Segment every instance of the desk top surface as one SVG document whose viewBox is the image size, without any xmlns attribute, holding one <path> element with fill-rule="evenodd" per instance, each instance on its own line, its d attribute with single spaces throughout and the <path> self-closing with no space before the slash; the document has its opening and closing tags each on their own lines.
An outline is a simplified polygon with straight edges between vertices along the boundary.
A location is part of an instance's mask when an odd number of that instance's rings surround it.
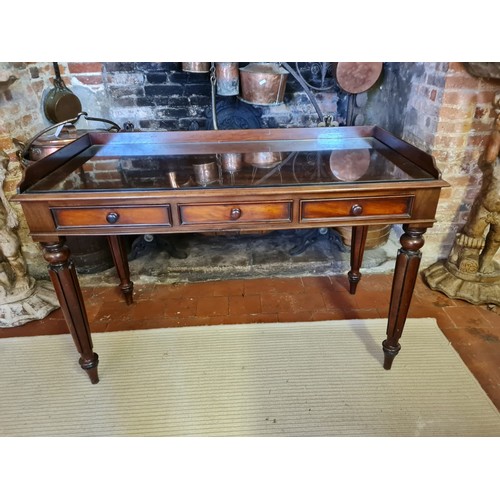
<svg viewBox="0 0 500 500">
<path fill-rule="evenodd" d="M 20 192 L 35 193 L 154 190 L 185 190 L 293 186 L 305 186 L 410 182 L 414 181 L 423 182 L 439 179 L 440 175 L 431 156 L 377 127 L 343 127 L 339 128 L 295 129 L 273 129 L 242 131 L 156 132 L 91 132 L 51 155 L 28 167 Z"/>
</svg>

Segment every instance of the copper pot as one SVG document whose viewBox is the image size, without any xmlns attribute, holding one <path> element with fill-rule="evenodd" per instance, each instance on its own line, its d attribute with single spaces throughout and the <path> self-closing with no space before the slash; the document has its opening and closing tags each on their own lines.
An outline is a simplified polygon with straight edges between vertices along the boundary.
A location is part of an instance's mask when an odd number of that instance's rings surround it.
<svg viewBox="0 0 500 500">
<path fill-rule="evenodd" d="M 215 182 L 218 182 L 220 178 L 219 173 L 217 161 L 199 161 L 193 164 L 194 175 L 195 181 L 198 185 L 202 186 L 206 186 Z"/>
<path fill-rule="evenodd" d="M 232 173 L 236 172 L 242 168 L 242 153 L 224 153 L 220 155 L 221 168 L 223 172 Z"/>
<path fill-rule="evenodd" d="M 283 102 L 288 72 L 275 63 L 251 63 L 240 70 L 241 100 L 250 104 L 265 105 L 277 105 Z"/>
<path fill-rule="evenodd" d="M 282 152 L 258 152 L 254 153 L 244 153 L 244 161 L 257 168 L 271 168 L 279 164 L 282 160 Z"/>
<path fill-rule="evenodd" d="M 210 71 L 211 62 L 183 62 L 182 65 L 182 70 L 186 72 L 195 73 L 206 73 Z"/>
<path fill-rule="evenodd" d="M 215 65 L 215 72 L 217 88 L 217 94 L 224 96 L 231 96 L 239 94 L 239 68 L 237 62 L 217 62 Z"/>
</svg>

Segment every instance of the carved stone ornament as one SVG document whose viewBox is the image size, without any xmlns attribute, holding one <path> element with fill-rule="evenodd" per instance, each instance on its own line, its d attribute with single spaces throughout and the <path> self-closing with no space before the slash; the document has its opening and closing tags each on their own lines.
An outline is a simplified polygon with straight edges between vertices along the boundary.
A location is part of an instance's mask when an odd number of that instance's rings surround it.
<svg viewBox="0 0 500 500">
<path fill-rule="evenodd" d="M 21 252 L 21 243 L 16 231 L 18 224 L 17 216 L 7 199 L 3 190 L 3 185 L 6 175 L 9 162 L 9 157 L 4 151 L 0 150 L 0 327 L 13 327 L 22 325 L 30 321 L 41 319 L 60 306 L 52 286 L 48 283 L 37 283 L 28 273 L 26 263 Z"/>
<path fill-rule="evenodd" d="M 468 221 L 456 236 L 455 243 L 446 262 L 437 262 L 424 271 L 424 277 L 431 289 L 438 290 L 445 293 L 448 297 L 462 299 L 475 304 L 491 304 L 500 305 L 500 266 L 494 259 L 500 245 L 500 91 L 495 96 L 494 106 L 497 116 L 485 150 L 479 161 L 479 165 L 483 172 L 481 188 L 472 206 Z"/>
</svg>

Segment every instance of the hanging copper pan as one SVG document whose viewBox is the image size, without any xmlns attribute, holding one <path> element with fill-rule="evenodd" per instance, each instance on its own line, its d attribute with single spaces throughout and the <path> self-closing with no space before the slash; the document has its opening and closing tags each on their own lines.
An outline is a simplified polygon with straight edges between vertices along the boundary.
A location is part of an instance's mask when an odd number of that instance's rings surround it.
<svg viewBox="0 0 500 500">
<path fill-rule="evenodd" d="M 338 62 L 333 64 L 335 77 L 338 84 L 342 90 L 351 94 L 356 94 L 365 92 L 375 85 L 380 76 L 382 71 L 383 63 L 379 62 Z"/>
<path fill-rule="evenodd" d="M 47 94 L 44 101 L 44 113 L 49 121 L 53 123 L 59 123 L 76 117 L 82 110 L 82 106 L 80 101 L 76 95 L 70 90 L 66 86 L 61 77 L 58 63 L 54 62 L 53 64 L 55 73 L 54 86 Z"/>
</svg>

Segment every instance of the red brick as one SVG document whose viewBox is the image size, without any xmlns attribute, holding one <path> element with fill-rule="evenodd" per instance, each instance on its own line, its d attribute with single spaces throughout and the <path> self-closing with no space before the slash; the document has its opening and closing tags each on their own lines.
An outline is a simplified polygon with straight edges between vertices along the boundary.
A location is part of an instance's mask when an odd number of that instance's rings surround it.
<svg viewBox="0 0 500 500">
<path fill-rule="evenodd" d="M 227 281 L 217 281 L 213 282 L 213 287 L 212 294 L 215 296 L 244 296 L 244 286 L 243 281 L 239 280 L 229 280 Z"/>
<path fill-rule="evenodd" d="M 183 296 L 188 297 L 207 297 L 215 295 L 213 294 L 217 282 L 206 281 L 208 282 L 201 282 L 185 284 L 183 288 Z"/>
<path fill-rule="evenodd" d="M 452 133 L 450 134 L 463 133 L 469 133 L 471 129 L 471 123 L 465 123 L 461 121 L 444 121 L 440 120 L 437 126 L 437 135 Z"/>
<path fill-rule="evenodd" d="M 102 73 L 102 63 L 98 62 L 92 62 L 78 63 L 72 62 L 74 63 L 68 63 L 68 67 L 70 72 L 74 74 L 81 73 Z"/>
<path fill-rule="evenodd" d="M 245 294 L 252 294 L 259 293 L 264 291 L 268 293 L 279 293 L 283 292 L 288 293 L 300 293 L 304 291 L 303 283 L 300 278 L 273 278 L 273 280 L 269 280 L 264 278 L 260 279 L 247 280 L 244 284 L 245 290 Z"/>
<path fill-rule="evenodd" d="M 324 309 L 325 305 L 322 294 L 317 292 L 309 291 L 308 293 L 302 294 L 297 294 L 291 295 L 291 302 L 294 312 L 307 311 L 315 311 Z"/>
<path fill-rule="evenodd" d="M 214 316 L 224 316 L 228 315 L 229 310 L 228 301 L 228 297 L 199 297 L 197 305 L 197 316 L 213 317 Z"/>
<path fill-rule="evenodd" d="M 467 106 L 475 104 L 477 100 L 477 92 L 470 90 L 451 89 L 444 92 L 442 101 L 443 105 L 456 106 Z"/>
<path fill-rule="evenodd" d="M 229 314 L 231 315 L 238 316 L 244 314 L 254 314 L 261 313 L 261 299 L 260 295 L 247 295 L 243 297 L 241 296 L 229 296 Z"/>
<path fill-rule="evenodd" d="M 463 135 L 453 135 L 455 136 L 447 135 L 440 135 L 435 137 L 434 147 L 452 148 L 456 148 L 460 149 L 465 147 L 467 143 L 467 136 Z"/>
<path fill-rule="evenodd" d="M 77 75 L 75 76 L 82 84 L 89 85 L 101 85 L 103 82 L 102 75 Z"/>
<path fill-rule="evenodd" d="M 293 306 L 291 296 L 286 294 L 278 293 L 261 293 L 261 304 L 262 312 L 267 313 L 293 312 Z"/>
<path fill-rule="evenodd" d="M 444 105 L 441 109 L 440 114 L 440 120 L 449 120 L 466 121 L 470 121 L 474 114 L 475 108 L 470 106 L 462 108 L 452 107 Z"/>
<path fill-rule="evenodd" d="M 46 86 L 45 82 L 41 81 L 37 81 L 32 83 L 32 88 L 35 93 L 41 95 L 43 91 L 43 90 Z"/>
<path fill-rule="evenodd" d="M 312 311 L 294 311 L 292 312 L 282 312 L 278 313 L 278 318 L 279 322 L 308 322 L 312 321 Z"/>
<path fill-rule="evenodd" d="M 168 317 L 186 318 L 187 317 L 196 316 L 197 304 L 197 299 L 190 297 L 179 297 L 175 298 L 170 298 L 163 302 L 164 306 L 164 314 Z M 155 296 L 152 300 L 156 300 Z"/>
<path fill-rule="evenodd" d="M 483 149 L 486 145 L 489 136 L 490 135 L 486 133 L 484 134 L 471 134 L 468 138 L 467 146 L 469 147 L 473 147 L 474 148 L 476 153 L 477 153 L 477 148 Z"/>
<path fill-rule="evenodd" d="M 477 103 L 480 104 L 487 104 L 491 105 L 493 104 L 496 92 L 498 92 L 498 89 L 499 91 L 498 84 L 495 89 L 489 90 L 484 90 L 482 89 L 477 95 Z"/>
<path fill-rule="evenodd" d="M 448 73 L 445 84 L 445 89 L 478 90 L 479 86 L 480 79 L 470 76 L 467 72 L 459 73 L 452 74 Z"/>
</svg>

